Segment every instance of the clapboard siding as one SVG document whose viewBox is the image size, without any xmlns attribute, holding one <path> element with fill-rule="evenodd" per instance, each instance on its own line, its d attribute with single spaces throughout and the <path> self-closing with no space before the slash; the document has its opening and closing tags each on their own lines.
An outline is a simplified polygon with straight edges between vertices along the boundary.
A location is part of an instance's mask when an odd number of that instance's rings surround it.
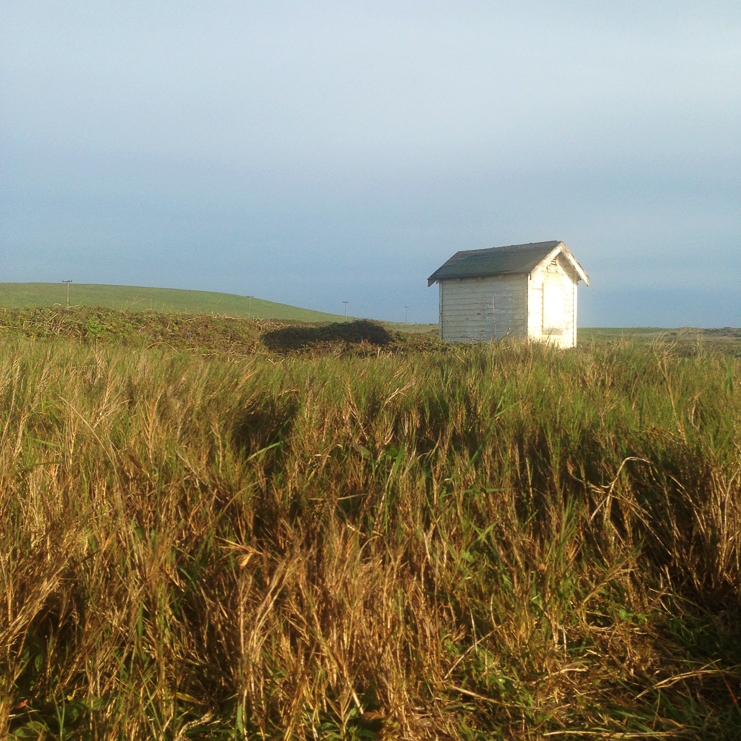
<svg viewBox="0 0 741 741">
<path fill-rule="evenodd" d="M 526 286 L 527 276 L 513 275 L 482 278 L 440 281 L 440 339 L 454 342 L 469 341 L 497 341 L 509 336 L 527 336 L 527 293 Z"/>
</svg>

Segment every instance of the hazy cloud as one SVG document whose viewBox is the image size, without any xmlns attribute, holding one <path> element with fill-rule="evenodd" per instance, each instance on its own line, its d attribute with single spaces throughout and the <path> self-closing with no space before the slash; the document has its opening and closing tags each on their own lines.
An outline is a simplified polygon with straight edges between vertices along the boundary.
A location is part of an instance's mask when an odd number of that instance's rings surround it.
<svg viewBox="0 0 741 741">
<path fill-rule="evenodd" d="M 553 238 L 565 240 L 594 281 L 580 295 L 582 324 L 740 324 L 741 306 L 736 287 L 741 277 L 741 7 L 737 3 L 467 2 L 274 2 L 7 2 L 0 8 L 2 125 L 4 279 L 130 283 L 232 291 L 339 313 L 346 298 L 355 314 L 397 319 L 406 303 L 414 320 L 436 320 L 436 294 L 425 278 L 455 250 Z"/>
</svg>

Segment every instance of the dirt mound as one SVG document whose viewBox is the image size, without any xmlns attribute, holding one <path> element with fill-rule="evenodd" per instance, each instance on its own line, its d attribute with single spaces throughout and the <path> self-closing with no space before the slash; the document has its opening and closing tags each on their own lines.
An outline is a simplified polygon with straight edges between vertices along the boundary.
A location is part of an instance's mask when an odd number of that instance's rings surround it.
<svg viewBox="0 0 741 741">
<path fill-rule="evenodd" d="M 262 336 L 263 343 L 271 350 L 276 351 L 296 350 L 324 344 L 343 344 L 358 345 L 364 343 L 376 346 L 383 346 L 393 343 L 395 339 L 394 335 L 378 323 L 366 320 L 355 320 L 355 321 L 336 323 L 325 326 L 311 327 L 290 326 L 268 332 Z"/>
</svg>

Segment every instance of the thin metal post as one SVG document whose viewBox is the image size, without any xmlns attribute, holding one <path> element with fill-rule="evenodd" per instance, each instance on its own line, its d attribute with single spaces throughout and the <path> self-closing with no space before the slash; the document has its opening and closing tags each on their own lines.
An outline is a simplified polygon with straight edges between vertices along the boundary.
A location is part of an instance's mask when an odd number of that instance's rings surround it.
<svg viewBox="0 0 741 741">
<path fill-rule="evenodd" d="M 349 302 L 350 301 L 343 301 L 344 307 L 344 312 L 345 320 L 347 320 L 347 306 Z"/>
</svg>

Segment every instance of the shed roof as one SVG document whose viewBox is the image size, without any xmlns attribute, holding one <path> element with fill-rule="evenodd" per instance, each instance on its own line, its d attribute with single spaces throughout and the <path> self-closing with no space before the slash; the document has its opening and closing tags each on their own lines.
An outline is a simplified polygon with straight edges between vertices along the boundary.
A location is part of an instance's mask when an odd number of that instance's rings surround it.
<svg viewBox="0 0 741 741">
<path fill-rule="evenodd" d="M 529 273 L 548 256 L 562 252 L 588 286 L 588 278 L 563 242 L 555 240 L 543 242 L 513 245 L 476 250 L 460 251 L 455 254 L 428 278 L 428 286 L 438 281 L 447 279 L 485 277 L 507 274 Z"/>
</svg>

